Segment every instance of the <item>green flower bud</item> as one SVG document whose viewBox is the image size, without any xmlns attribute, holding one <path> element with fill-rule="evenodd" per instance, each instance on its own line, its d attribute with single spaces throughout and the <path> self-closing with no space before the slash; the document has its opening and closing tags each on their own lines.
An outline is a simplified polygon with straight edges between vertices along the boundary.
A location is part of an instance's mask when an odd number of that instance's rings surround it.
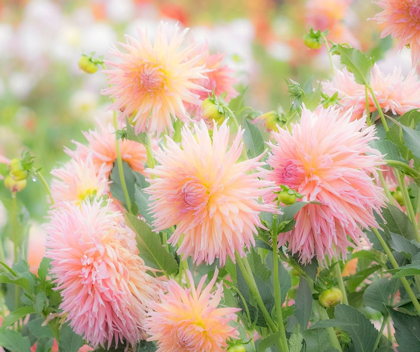
<svg viewBox="0 0 420 352">
<path fill-rule="evenodd" d="M 21 191 L 26 187 L 27 183 L 26 179 L 21 180 L 17 180 L 15 179 L 10 175 L 9 175 L 5 178 L 4 183 L 5 186 L 10 192 L 15 193 Z"/>
<path fill-rule="evenodd" d="M 275 130 L 273 131 L 277 131 L 277 123 L 280 121 L 278 113 L 274 111 L 270 111 L 257 117 L 258 120 L 260 120 L 264 121 L 266 128 L 270 131 Z"/>
<path fill-rule="evenodd" d="M 333 287 L 335 288 L 328 289 L 324 291 L 320 294 L 318 299 L 321 305 L 327 308 L 335 306 L 341 302 L 343 297 L 342 293 L 340 289 Z"/>
<path fill-rule="evenodd" d="M 206 119 L 206 118 L 214 120 L 218 125 L 222 124 L 225 119 L 225 115 L 223 107 L 220 105 L 216 104 L 215 99 L 210 97 L 204 100 L 201 107 L 202 107 L 202 117 Z"/>
<path fill-rule="evenodd" d="M 226 351 L 231 352 L 245 352 L 246 350 L 245 346 L 241 344 L 237 344 L 232 346 Z"/>
<path fill-rule="evenodd" d="M 305 44 L 308 48 L 313 49 L 317 49 L 321 48 L 323 44 L 323 40 L 321 35 L 321 31 L 314 32 L 312 28 L 311 28 L 309 33 L 305 34 L 303 38 Z"/>
<path fill-rule="evenodd" d="M 16 158 L 15 158 L 10 161 L 10 165 L 9 165 L 11 172 L 11 174 L 16 181 L 26 180 L 29 174 L 30 173 L 26 170 L 25 170 L 20 159 Z"/>
<path fill-rule="evenodd" d="M 392 193 L 392 194 L 394 198 L 401 206 L 405 204 L 404 203 L 403 196 L 401 191 L 397 189 L 397 190 Z"/>
<path fill-rule="evenodd" d="M 90 74 L 96 73 L 98 69 L 97 64 L 92 61 L 88 56 L 84 55 L 83 54 L 78 63 L 80 69 L 84 72 Z"/>
<path fill-rule="evenodd" d="M 281 203 L 285 204 L 286 206 L 294 204 L 296 201 L 296 196 L 293 192 L 286 190 L 284 190 L 279 193 L 278 198 L 279 199 Z"/>
</svg>

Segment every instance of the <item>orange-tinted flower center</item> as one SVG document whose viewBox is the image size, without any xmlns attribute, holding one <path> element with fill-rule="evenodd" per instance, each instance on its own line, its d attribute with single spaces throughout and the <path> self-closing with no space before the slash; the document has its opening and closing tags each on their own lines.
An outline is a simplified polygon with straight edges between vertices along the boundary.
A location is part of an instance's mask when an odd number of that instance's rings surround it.
<svg viewBox="0 0 420 352">
<path fill-rule="evenodd" d="M 409 0 L 407 4 L 408 6 L 409 15 L 416 21 L 419 21 L 420 23 L 420 1 L 418 0 Z"/>
</svg>

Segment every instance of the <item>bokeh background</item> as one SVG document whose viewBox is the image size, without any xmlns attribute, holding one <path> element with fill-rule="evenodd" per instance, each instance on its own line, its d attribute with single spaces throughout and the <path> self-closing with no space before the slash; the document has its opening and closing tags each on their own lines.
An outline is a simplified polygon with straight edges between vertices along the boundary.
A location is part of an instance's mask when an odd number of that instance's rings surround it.
<svg viewBox="0 0 420 352">
<path fill-rule="evenodd" d="M 206 40 L 212 52 L 226 52 L 226 61 L 235 71 L 241 87 L 247 87 L 246 104 L 262 111 L 281 109 L 287 110 L 290 105 L 285 78 L 303 83 L 313 75 L 316 81 L 329 78 L 330 67 L 326 50 L 308 50 L 301 39 L 312 25 L 316 29 L 330 29 L 329 38 L 334 41 L 347 42 L 373 55 L 380 55 L 394 43 L 388 38 L 378 42 L 380 29 L 375 22 L 366 20 L 378 11 L 377 5 L 367 0 L 197 0 L 165 1 L 128 0 L 54 1 L 44 0 L 0 0 L 0 154 L 11 158 L 19 156 L 22 151 L 29 150 L 36 158 L 35 165 L 42 168 L 47 179 L 52 168 L 67 160 L 62 147 L 71 145 L 71 140 L 83 140 L 81 131 L 93 127 L 94 117 L 106 118 L 109 100 L 99 93 L 107 84 L 106 76 L 101 72 L 91 75 L 80 72 L 77 61 L 84 52 L 107 58 L 110 47 L 124 40 L 124 34 L 136 36 L 136 27 L 149 27 L 152 33 L 158 22 L 162 19 L 191 28 L 191 36 L 196 40 Z M 47 208 L 45 192 L 39 182 L 28 182 L 28 186 L 19 196 L 28 209 L 31 218 L 43 223 Z M 411 67 L 409 52 L 398 54 L 391 49 L 380 62 L 384 71 L 390 70 L 396 63 L 406 71 Z M 5 213 L 0 203 L 0 225 L 5 222 Z M 0 194 L 7 191 L 0 186 Z"/>
</svg>

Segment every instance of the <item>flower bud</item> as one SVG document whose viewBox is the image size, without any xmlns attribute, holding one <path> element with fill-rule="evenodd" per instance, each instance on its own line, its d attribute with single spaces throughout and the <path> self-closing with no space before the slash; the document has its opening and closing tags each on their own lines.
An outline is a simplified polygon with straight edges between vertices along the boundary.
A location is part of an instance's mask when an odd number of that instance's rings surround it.
<svg viewBox="0 0 420 352">
<path fill-rule="evenodd" d="M 343 297 L 342 293 L 340 289 L 333 287 L 335 288 L 328 289 L 323 292 L 320 294 L 318 299 L 321 305 L 327 308 L 335 306 L 341 302 Z"/>
<path fill-rule="evenodd" d="M 404 203 L 402 192 L 398 189 L 397 190 L 392 193 L 392 194 L 394 198 L 401 206 L 405 204 Z"/>
<path fill-rule="evenodd" d="M 210 119 L 214 120 L 217 124 L 221 124 L 224 120 L 225 119 L 225 115 L 223 107 L 215 102 L 215 99 L 210 97 L 204 100 L 201 107 L 202 109 L 202 117 L 205 119 Z"/>
<path fill-rule="evenodd" d="M 11 171 L 11 174 L 16 181 L 26 180 L 29 174 L 30 173 L 26 170 L 25 170 L 20 159 L 16 158 L 15 158 L 10 161 L 10 162 L 9 166 Z"/>
<path fill-rule="evenodd" d="M 269 131 L 273 131 L 272 130 L 276 131 L 278 130 L 276 125 L 279 121 L 279 115 L 278 113 L 274 111 L 270 111 L 257 117 L 256 119 L 264 122 L 266 127 Z"/>
<path fill-rule="evenodd" d="M 226 351 L 231 352 L 245 352 L 246 350 L 245 346 L 241 344 L 237 344 L 232 346 Z"/>
<path fill-rule="evenodd" d="M 321 31 L 319 30 L 316 32 L 315 33 L 311 27 L 310 32 L 310 33 L 305 34 L 303 38 L 304 42 L 304 43 L 308 48 L 313 49 L 317 49 L 321 48 L 323 43 L 322 40 Z"/>
<path fill-rule="evenodd" d="M 85 55 L 84 56 L 83 54 L 78 63 L 79 67 L 82 71 L 86 73 L 91 74 L 95 73 L 98 69 L 97 64 L 92 61 L 92 59 Z"/>
<path fill-rule="evenodd" d="M 296 196 L 293 191 L 288 190 L 284 190 L 280 192 L 278 196 L 279 201 L 287 206 L 290 205 L 294 204 L 296 201 Z"/>
<path fill-rule="evenodd" d="M 26 187 L 27 183 L 26 179 L 21 180 L 17 180 L 15 179 L 10 175 L 9 175 L 5 178 L 4 183 L 5 186 L 10 192 L 15 193 L 21 191 Z"/>
</svg>

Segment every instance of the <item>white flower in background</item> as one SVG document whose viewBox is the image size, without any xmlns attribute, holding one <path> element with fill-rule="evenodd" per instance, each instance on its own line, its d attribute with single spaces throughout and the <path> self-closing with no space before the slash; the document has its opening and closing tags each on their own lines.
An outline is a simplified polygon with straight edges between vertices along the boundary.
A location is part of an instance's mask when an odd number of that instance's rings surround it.
<svg viewBox="0 0 420 352">
<path fill-rule="evenodd" d="M 8 85 L 10 90 L 13 95 L 20 99 L 25 99 L 29 95 L 31 91 L 37 83 L 37 79 L 27 72 L 15 72 L 10 75 L 8 81 Z"/>
<path fill-rule="evenodd" d="M 381 60 L 377 63 L 381 71 L 386 74 L 390 74 L 394 71 L 395 67 L 400 67 L 404 76 L 408 75 L 412 68 L 411 63 L 411 50 L 404 47 L 401 51 L 397 49 L 394 49 L 387 52 L 384 59 Z"/>
<path fill-rule="evenodd" d="M 76 117 L 84 118 L 88 117 L 93 118 L 95 112 L 98 106 L 98 94 L 88 90 L 79 90 L 74 93 L 70 99 L 70 109 Z"/>
<path fill-rule="evenodd" d="M 132 0 L 108 0 L 106 3 L 106 7 L 107 17 L 111 20 L 117 22 L 123 22 L 128 21 L 136 15 L 136 8 Z"/>
<path fill-rule="evenodd" d="M 104 23 L 95 23 L 85 28 L 84 27 L 82 42 L 81 47 L 82 51 L 90 52 L 94 52 L 98 56 L 107 54 L 110 48 L 110 44 L 118 41 L 117 35 L 113 29 L 108 25 Z"/>
<path fill-rule="evenodd" d="M 12 44 L 13 40 L 13 30 L 11 25 L 7 24 L 0 24 L 0 59 L 7 59 L 11 57 Z"/>
</svg>

